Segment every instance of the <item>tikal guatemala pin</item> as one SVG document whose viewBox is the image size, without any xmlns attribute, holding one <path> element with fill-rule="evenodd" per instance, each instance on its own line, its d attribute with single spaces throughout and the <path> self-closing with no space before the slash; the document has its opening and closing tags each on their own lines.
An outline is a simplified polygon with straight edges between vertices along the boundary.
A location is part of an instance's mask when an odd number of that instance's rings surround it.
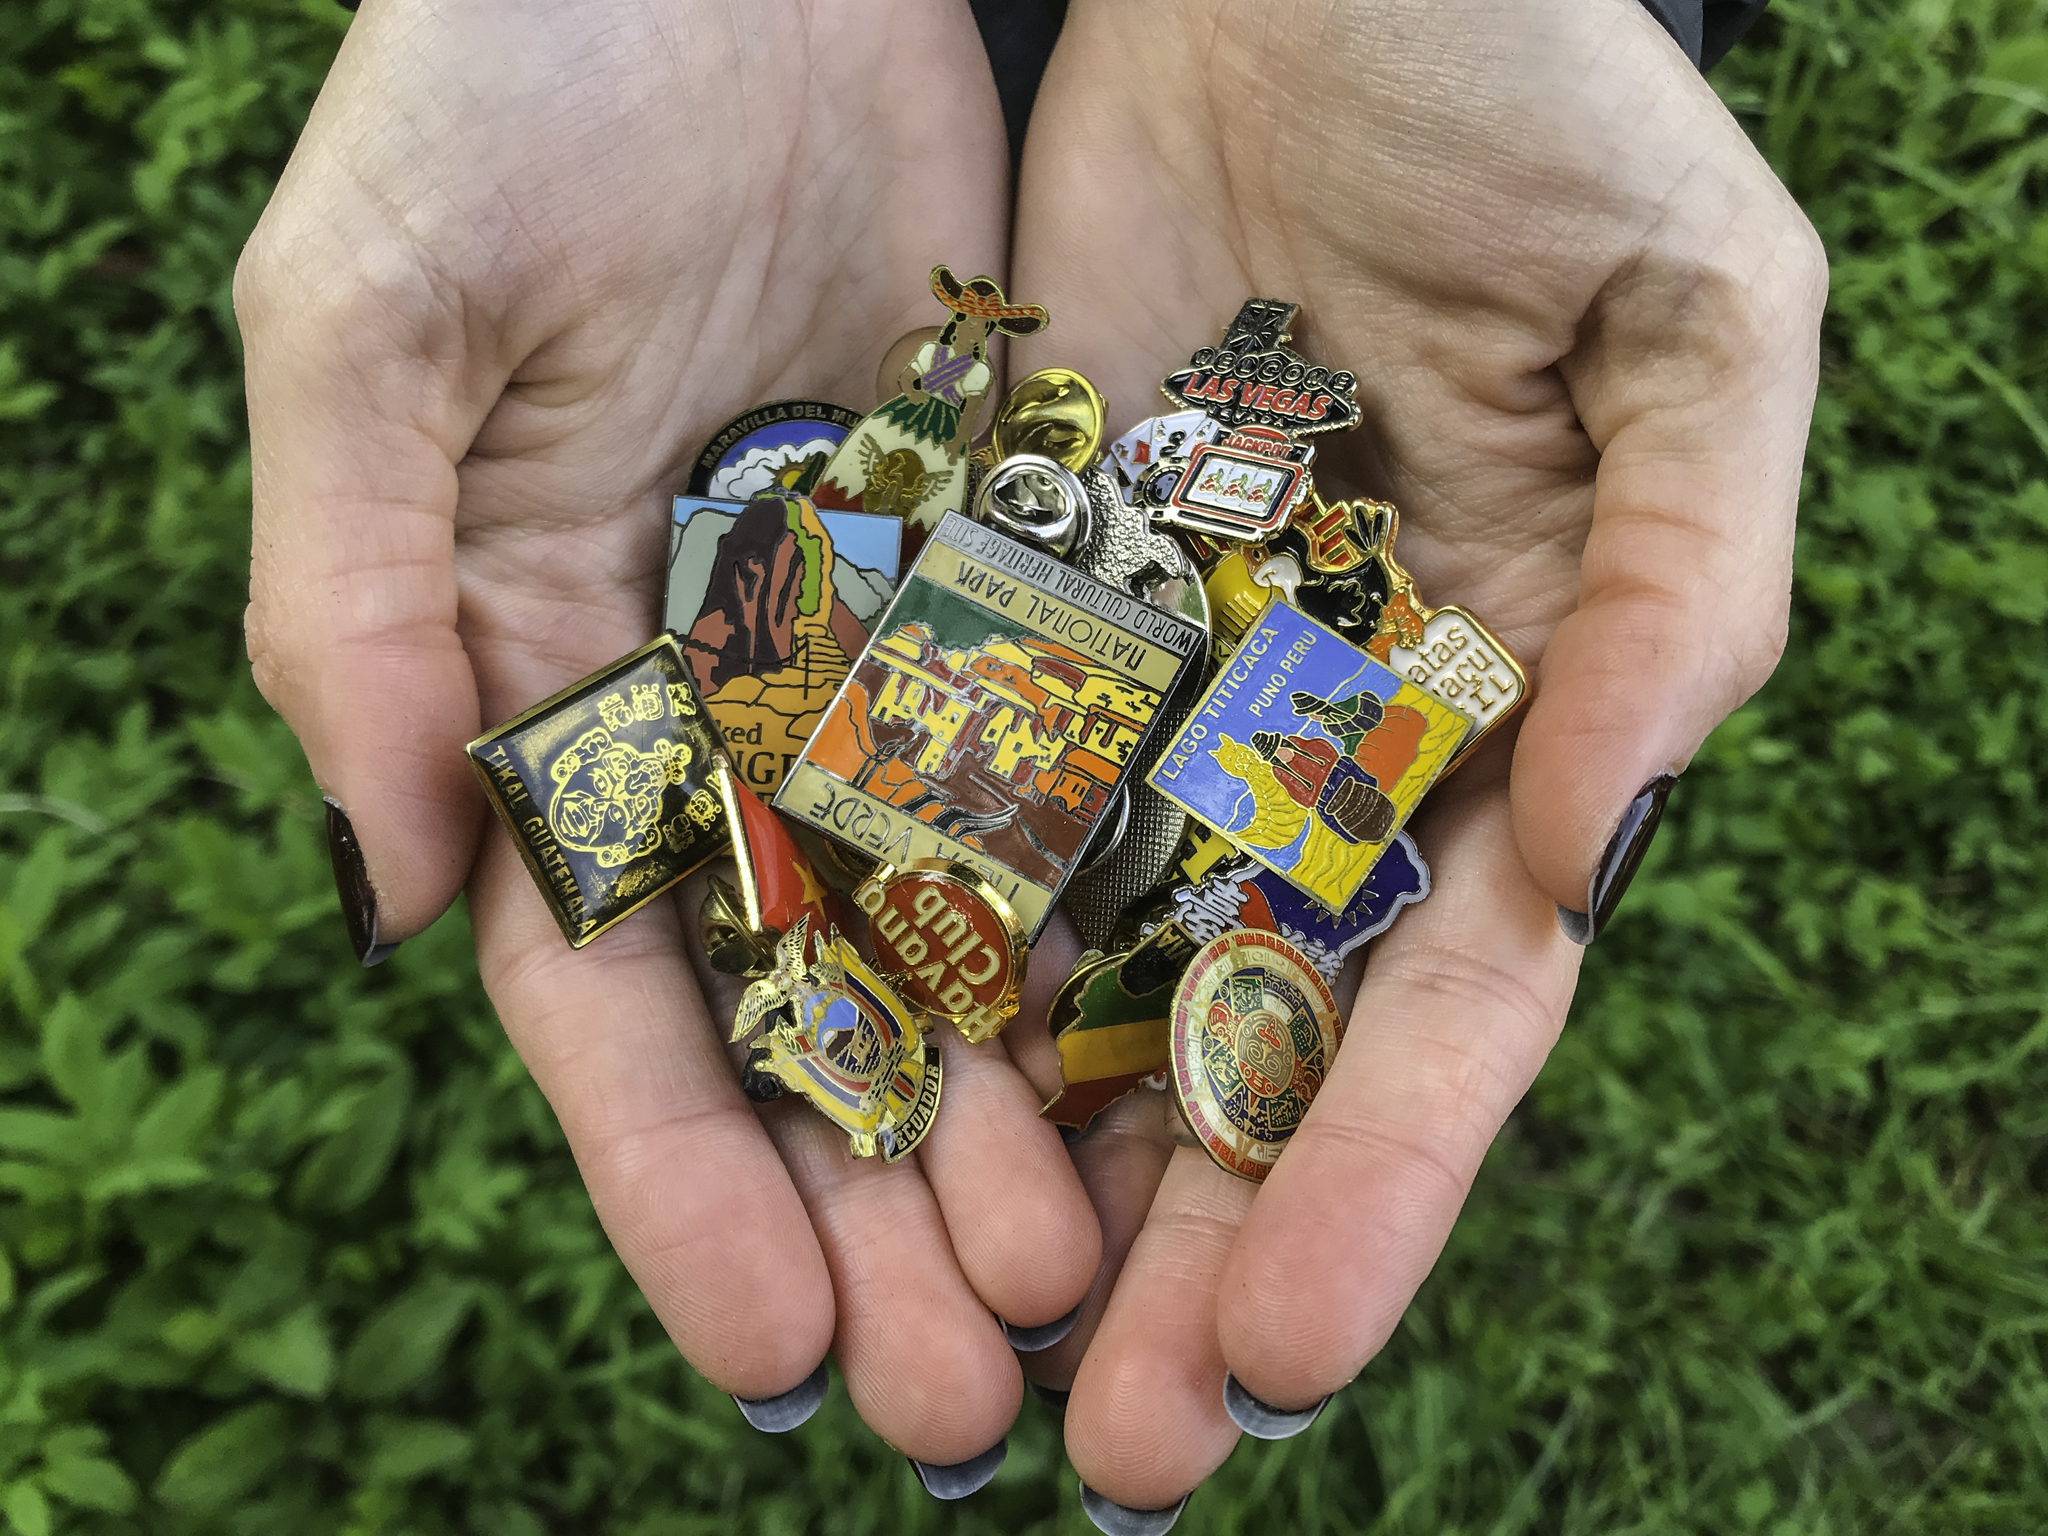
<svg viewBox="0 0 2048 1536">
<path fill-rule="evenodd" d="M 581 947 L 664 892 L 730 845 L 725 816 L 711 775 L 724 750 L 689 681 L 689 671 L 673 637 L 665 635 L 551 697 L 468 744 L 467 752 L 488 796 L 569 944 Z"/>
</svg>

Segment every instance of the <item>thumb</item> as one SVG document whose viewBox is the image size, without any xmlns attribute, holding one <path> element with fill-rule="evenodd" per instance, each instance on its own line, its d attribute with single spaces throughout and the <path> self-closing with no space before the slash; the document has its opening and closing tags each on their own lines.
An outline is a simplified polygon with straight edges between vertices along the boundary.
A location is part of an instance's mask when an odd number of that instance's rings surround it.
<svg viewBox="0 0 2048 1536">
<path fill-rule="evenodd" d="M 1566 936 L 1585 945 L 1606 926 L 1650 843 L 1672 786 L 1706 734 L 1768 679 L 1785 644 L 1797 489 L 1817 376 L 1819 322 L 1826 284 L 1825 257 L 1803 216 L 1773 181 L 1770 192 L 1730 215 L 1731 228 L 1707 260 L 1649 254 L 1608 285 L 1581 332 L 1580 346 L 1561 365 L 1582 423 L 1601 453 L 1576 610 L 1560 624 L 1541 661 L 1539 685 L 1517 743 L 1511 786 L 1516 837 L 1531 871 L 1556 903 Z"/>
<path fill-rule="evenodd" d="M 465 881 L 480 828 L 481 798 L 462 749 L 479 731 L 477 685 L 456 628 L 458 596 L 453 562 L 457 469 L 479 414 L 461 405 L 460 334 L 437 336 L 429 285 L 406 261 L 371 277 L 376 258 L 343 269 L 308 253 L 314 243 L 278 236 L 274 204 L 237 267 L 234 307 L 244 336 L 254 491 L 251 593 L 245 621 L 249 653 L 258 688 L 296 733 L 329 806 L 330 849 L 352 944 L 361 963 L 373 966 L 442 912 Z"/>
</svg>

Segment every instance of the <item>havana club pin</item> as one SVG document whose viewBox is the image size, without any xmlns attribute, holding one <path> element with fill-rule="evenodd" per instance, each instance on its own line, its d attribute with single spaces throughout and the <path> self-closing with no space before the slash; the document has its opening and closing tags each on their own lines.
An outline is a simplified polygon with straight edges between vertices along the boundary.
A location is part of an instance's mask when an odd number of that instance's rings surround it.
<svg viewBox="0 0 2048 1536">
<path fill-rule="evenodd" d="M 1316 970 L 1294 946 L 1274 934 L 1238 930 L 1204 944 L 1189 965 L 1173 1001 L 1169 1041 L 1175 1101 L 1190 1131 L 1219 1166 L 1246 1179 L 1262 1181 L 1303 1121 L 1334 1060 L 1344 1032 L 1333 994 Z"/>
<path fill-rule="evenodd" d="M 1020 921 L 1004 898 L 971 867 L 945 859 L 923 859 L 901 869 L 884 867 L 856 890 L 852 900 L 869 918 L 877 962 L 910 1006 L 955 1023 L 968 1041 L 976 1043 L 994 1037 L 1017 1011 L 1028 954 Z"/>
</svg>

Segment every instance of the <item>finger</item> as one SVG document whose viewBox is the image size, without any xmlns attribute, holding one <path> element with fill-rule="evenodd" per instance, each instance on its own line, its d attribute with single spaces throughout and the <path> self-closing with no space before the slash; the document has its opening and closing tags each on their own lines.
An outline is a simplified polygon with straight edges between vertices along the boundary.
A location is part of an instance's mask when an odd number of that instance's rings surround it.
<svg viewBox="0 0 2048 1536">
<path fill-rule="evenodd" d="M 1825 258 L 1805 218 L 1745 145 L 1752 173 L 1716 199 L 1713 187 L 1685 189 L 1704 206 L 1611 281 L 1596 301 L 1575 349 L 1560 365 L 1582 423 L 1600 457 L 1576 610 L 1562 622 L 1542 656 L 1540 683 L 1520 735 L 1513 784 L 1516 830 L 1526 859 L 1575 940 L 1587 943 L 1611 913 L 1662 805 L 1644 796 L 1659 776 L 1680 771 L 1709 731 L 1768 678 L 1783 648 L 1788 614 L 1793 527 L 1803 452 L 1816 383 L 1819 317 L 1825 294 Z"/>
<path fill-rule="evenodd" d="M 942 1111 L 918 1152 L 918 1162 L 942 1212 L 954 1256 L 977 1297 L 1005 1323 L 1019 1330 L 1037 1330 L 1065 1319 L 1079 1303 L 1095 1275 L 1101 1255 L 1100 1233 L 1087 1195 L 1055 1127 L 1040 1117 L 1041 1099 L 999 1045 L 969 1045 L 956 1029 L 940 1026 L 927 1039 L 927 1046 L 944 1052 Z"/>
<path fill-rule="evenodd" d="M 1184 1147 L 1175 1151 L 1074 1382 L 1064 1421 L 1068 1456 L 1086 1487 L 1128 1509 L 1163 1509 L 1178 1502 L 1226 1459 L 1240 1433 L 1223 1409 L 1224 1362 L 1217 1335 L 1218 1281 L 1256 1187 L 1223 1172 L 1198 1151 Z"/>
<path fill-rule="evenodd" d="M 441 314 L 427 279 L 360 210 L 323 206 L 318 238 L 293 225 L 290 176 L 237 268 L 235 302 L 245 344 L 253 478 L 253 549 L 246 637 L 257 686 L 297 734 L 322 792 L 345 813 L 335 831 L 337 871 L 359 957 L 369 964 L 389 945 L 426 927 L 461 887 L 474 852 L 482 802 L 461 748 L 479 729 L 477 689 L 457 628 L 454 529 L 459 462 L 497 383 L 464 378 L 461 328 Z"/>
<path fill-rule="evenodd" d="M 1550 902 L 1519 862 L 1497 766 L 1486 782 L 1477 763 L 1433 795 L 1416 833 L 1434 870 L 1433 893 L 1375 942 L 1341 1048 L 1309 1113 L 1262 1186 L 1223 1273 L 1219 1334 L 1223 1356 L 1240 1384 L 1263 1403 L 1282 1411 L 1308 1407 L 1352 1378 L 1384 1343 L 1435 1261 L 1490 1143 L 1557 1038 L 1575 982 L 1579 952 L 1558 933 Z"/>
<path fill-rule="evenodd" d="M 479 962 L 487 990 L 511 1039 L 559 1118 L 598 1215 L 626 1266 L 680 1351 L 708 1380 L 744 1399 L 774 1398 L 806 1380 L 825 1357 L 835 1333 L 833 1282 L 804 1204 L 714 1035 L 697 984 L 684 958 L 673 907 L 657 902 L 580 951 L 568 950 L 502 829 L 491 829 L 470 888 Z"/>
<path fill-rule="evenodd" d="M 1156 1195 L 1174 1149 L 1165 1116 L 1174 1113 L 1168 1095 L 1141 1089 L 1105 1109 L 1068 1151 L 1094 1213 L 1101 1239 L 1101 1260 L 1067 1337 L 1042 1351 L 1025 1355 L 1023 1364 L 1028 1380 L 1060 1397 L 1068 1390 L 1107 1310 L 1116 1282 Z"/>
<path fill-rule="evenodd" d="M 926 1467 L 953 1468 L 983 1457 L 1002 1442 L 1021 1402 L 1022 1379 L 1002 1329 L 967 1281 L 953 1253 L 939 1204 L 914 1163 L 851 1157 L 845 1136 L 800 1102 L 769 1106 L 764 1117 L 801 1195 L 829 1268 L 838 1312 L 834 1349 L 856 1410 L 881 1439 Z"/>
</svg>

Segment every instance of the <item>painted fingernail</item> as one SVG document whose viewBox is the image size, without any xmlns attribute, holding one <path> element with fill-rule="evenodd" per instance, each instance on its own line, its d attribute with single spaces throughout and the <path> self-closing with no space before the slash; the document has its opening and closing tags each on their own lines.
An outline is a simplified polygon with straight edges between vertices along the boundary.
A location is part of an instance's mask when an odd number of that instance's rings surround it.
<svg viewBox="0 0 2048 1536">
<path fill-rule="evenodd" d="M 1021 1327 L 1004 1321 L 1001 1326 L 1014 1351 L 1021 1353 L 1035 1353 L 1051 1348 L 1070 1334 L 1079 1317 L 1082 1307 L 1078 1304 L 1070 1312 L 1048 1324 L 1032 1327 Z"/>
<path fill-rule="evenodd" d="M 1630 803 L 1596 867 L 1589 884 L 1586 912 L 1577 912 L 1560 905 L 1557 910 L 1560 927 L 1567 937 L 1581 946 L 1589 945 L 1607 926 L 1640 865 L 1658 827 L 1669 795 L 1678 777 L 1667 772 L 1650 781 Z"/>
<path fill-rule="evenodd" d="M 327 808 L 327 830 L 331 862 L 351 943 L 360 963 L 366 968 L 380 964 L 398 949 L 399 942 L 379 943 L 376 896 L 350 818 L 335 799 L 322 797 Z"/>
<path fill-rule="evenodd" d="M 1292 1437 L 1311 1427 L 1330 1400 L 1328 1396 L 1308 1408 L 1291 1411 L 1272 1407 L 1249 1393 L 1232 1374 L 1226 1373 L 1223 1394 L 1224 1405 L 1230 1418 L 1245 1433 L 1262 1440 L 1277 1441 Z"/>
<path fill-rule="evenodd" d="M 1029 1388 L 1039 1399 L 1056 1412 L 1064 1413 L 1071 1395 L 1071 1390 L 1053 1388 L 1036 1382 L 1026 1381 Z"/>
<path fill-rule="evenodd" d="M 794 1389 L 773 1397 L 749 1400 L 734 1395 L 732 1399 L 751 1426 L 766 1433 L 786 1433 L 800 1426 L 813 1416 L 825 1399 L 830 1384 L 826 1364 L 822 1361 L 813 1373 Z"/>
<path fill-rule="evenodd" d="M 1105 1497 L 1083 1483 L 1081 1487 L 1081 1502 L 1084 1513 L 1104 1536 L 1161 1536 L 1172 1528 L 1185 1508 L 1191 1493 L 1172 1506 L 1158 1509 L 1137 1509 L 1121 1505 Z"/>
<path fill-rule="evenodd" d="M 1007 1436 L 988 1450 L 963 1462 L 947 1465 L 933 1465 L 907 1457 L 925 1491 L 936 1499 L 950 1501 L 965 1498 L 986 1486 L 1002 1465 L 1007 1455 Z"/>
</svg>

